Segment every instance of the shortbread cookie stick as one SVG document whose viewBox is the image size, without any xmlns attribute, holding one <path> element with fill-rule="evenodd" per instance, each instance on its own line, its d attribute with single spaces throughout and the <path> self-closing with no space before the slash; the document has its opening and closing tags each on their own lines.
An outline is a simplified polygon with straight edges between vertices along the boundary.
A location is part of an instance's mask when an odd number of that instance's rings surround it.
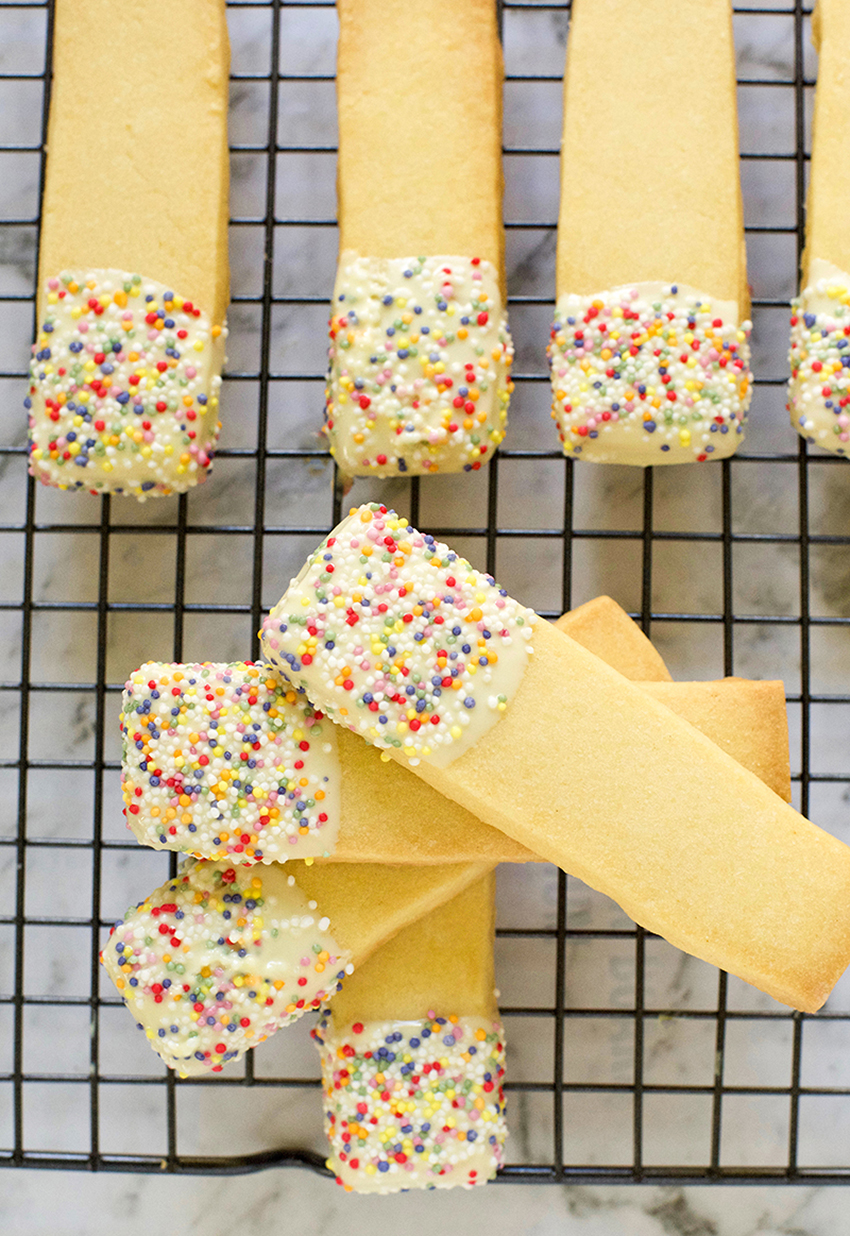
<svg viewBox="0 0 850 1236">
<path fill-rule="evenodd" d="M 662 0 L 648 5 L 625 0 L 573 0 L 566 64 L 557 267 L 557 304 L 549 349 L 553 389 L 552 413 L 566 454 L 592 461 L 644 465 L 699 461 L 731 455 L 741 441 L 750 388 L 748 300 L 738 153 L 735 70 L 731 0 Z"/>
<path fill-rule="evenodd" d="M 687 951 L 732 972 L 796 1008 L 819 1008 L 850 959 L 850 849 L 812 825 L 697 731 L 515 600 L 444 545 L 410 527 L 406 520 L 375 504 L 354 510 L 315 551 L 264 625 L 263 654 L 336 720 L 416 771 L 434 787 L 539 854 L 615 899 L 634 920 Z"/>
<path fill-rule="evenodd" d="M 641 681 L 672 681 L 672 677 L 662 658 L 649 639 L 623 609 L 608 596 L 599 596 L 567 612 L 555 621 L 554 625 L 626 677 Z"/>
<path fill-rule="evenodd" d="M 673 682 L 662 657 L 633 620 L 611 597 L 599 596 L 562 615 L 554 625 L 614 669 L 640 685 L 643 690 L 684 718 L 786 801 L 791 802 L 790 757 L 784 683 L 780 681 L 757 681 L 731 677 L 719 681 Z"/>
<path fill-rule="evenodd" d="M 267 667 L 244 663 L 171 664 L 149 663 L 133 673 L 125 688 L 121 718 L 123 740 L 122 787 L 126 820 L 140 843 L 155 848 L 177 850 L 202 858 L 248 864 L 311 857 L 348 861 L 418 863 L 484 860 L 523 862 L 536 857 L 520 844 L 471 815 L 400 766 L 384 767 L 379 753 L 329 721 Z M 791 798 L 784 688 L 781 684 L 728 679 L 718 683 L 646 683 L 642 687 L 691 722 L 784 797 Z M 591 633 L 587 613 L 577 620 L 586 640 Z M 618 663 L 623 667 L 627 633 L 617 646 Z M 624 613 L 636 641 L 648 642 Z"/>
<path fill-rule="evenodd" d="M 41 226 L 37 341 L 34 345 L 29 396 L 31 471 L 40 481 L 62 488 L 147 496 L 181 492 L 206 479 L 219 429 L 219 401 L 229 280 L 227 249 L 228 193 L 227 115 L 229 55 L 224 0 L 141 0 L 118 11 L 112 0 L 57 0 L 47 167 Z"/>
<path fill-rule="evenodd" d="M 321 1052 L 325 1108 L 325 1129 L 332 1153 L 326 1164 L 347 1191 L 388 1193 L 415 1188 L 470 1187 L 488 1182 L 501 1164 L 506 1133 L 504 1093 L 504 1036 L 496 1004 L 493 960 L 495 879 L 491 874 L 396 936 L 352 975 L 312 1033 Z"/>
<path fill-rule="evenodd" d="M 687 722 L 787 803 L 791 802 L 791 782 L 788 725 L 784 683 L 780 681 L 758 681 L 729 677 L 714 681 L 636 683 L 640 690 Z"/>
<path fill-rule="evenodd" d="M 486 874 L 486 864 L 460 864 L 422 869 L 361 865 L 310 867 L 302 863 L 253 869 L 200 861 L 185 868 L 116 924 L 101 955 L 107 970 L 156 1052 L 168 1066 L 184 1075 L 215 1071 L 333 995 L 343 977 L 392 935 Z"/>
<path fill-rule="evenodd" d="M 340 257 L 330 316 L 329 371 L 325 423 L 330 449 L 342 472 L 350 476 L 470 471 L 487 462 L 504 435 L 513 352 L 505 312 L 502 210 L 501 103 L 503 71 L 494 0 L 437 0 L 425 6 L 395 4 L 382 0 L 337 0 L 340 28 L 337 81 L 339 124 L 338 202 Z M 404 135 L 406 119 L 414 119 L 415 139 Z"/>
<path fill-rule="evenodd" d="M 800 296 L 792 304 L 789 407 L 792 423 L 807 442 L 846 457 L 850 452 L 850 300 L 850 240 L 847 229 L 847 204 L 850 199 L 850 176 L 846 164 L 846 148 L 850 125 L 850 77 L 847 72 L 846 51 L 850 37 L 850 9 L 844 0 L 818 0 L 811 27 L 819 56 L 812 139 L 812 151 L 806 213 L 806 245 L 803 257 Z"/>
</svg>

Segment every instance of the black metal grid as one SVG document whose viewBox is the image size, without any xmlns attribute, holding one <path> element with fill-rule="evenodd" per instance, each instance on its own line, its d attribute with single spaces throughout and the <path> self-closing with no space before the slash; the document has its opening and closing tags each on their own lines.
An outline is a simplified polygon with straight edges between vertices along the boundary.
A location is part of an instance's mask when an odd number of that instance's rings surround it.
<svg viewBox="0 0 850 1236">
<path fill-rule="evenodd" d="M 0 1033 L 12 1050 L 0 1060 L 0 1165 L 97 1170 L 226 1174 L 301 1163 L 323 1173 L 322 1156 L 308 1149 L 201 1155 L 186 1152 L 178 1118 L 181 1096 L 214 1088 L 224 1110 L 236 1093 L 274 1088 L 283 1097 L 317 1081 L 258 1073 L 250 1053 L 241 1076 L 180 1082 L 155 1066 L 119 1069 L 104 1062 L 106 1015 L 121 1002 L 101 983 L 97 955 L 112 915 L 105 914 L 113 863 L 139 850 L 112 832 L 118 765 L 112 737 L 121 682 L 108 652 L 128 623 L 157 622 L 161 647 L 144 649 L 152 656 L 220 658 L 231 635 L 243 656 L 265 609 L 289 574 L 274 564 L 277 550 L 295 562 L 339 517 L 343 494 L 330 490 L 327 454 L 308 432 L 296 446 L 279 443 L 276 424 L 280 391 L 314 424 L 321 401 L 321 366 L 299 370 L 276 360 L 279 314 L 325 306 L 329 287 L 281 286 L 275 258 L 287 231 L 299 236 L 335 228 L 334 218 L 280 208 L 280 156 L 333 157 L 334 143 L 288 142 L 280 120 L 282 90 L 301 87 L 309 107 L 309 91 L 333 81 L 331 72 L 286 71 L 292 12 L 333 8 L 326 1 L 232 0 L 229 16 L 237 23 L 250 10 L 266 25 L 267 67 L 235 68 L 233 92 L 259 90 L 267 97 L 262 136 L 233 144 L 234 160 L 259 160 L 258 209 L 232 218 L 233 230 L 252 229 L 261 242 L 261 283 L 234 291 L 232 322 L 258 322 L 254 363 L 234 363 L 226 379 L 225 435 L 215 478 L 204 492 L 136 509 L 125 501 L 44 493 L 26 479 L 21 415 L 7 412 L 0 433 L 0 534 L 20 545 L 19 570 L 11 569 L 0 602 L 0 616 L 20 642 L 19 664 L 5 666 L 0 687 L 0 716 L 17 707 L 17 727 L 1 759 L 0 869 L 10 886 L 0 916 L 0 946 L 10 950 L 9 989 L 0 983 Z M 770 1005 L 736 1006 L 726 975 L 716 976 L 713 996 L 689 1007 L 658 1005 L 648 987 L 649 932 L 623 925 L 584 925 L 570 916 L 576 886 L 559 872 L 553 921 L 499 929 L 500 942 L 542 941 L 555 956 L 547 1003 L 502 1003 L 515 1039 L 542 1022 L 552 1028 L 550 1079 L 509 1081 L 510 1102 L 548 1111 L 549 1153 L 504 1168 L 502 1181 L 840 1183 L 850 1178 L 850 1150 L 828 1165 L 808 1161 L 801 1138 L 811 1100 L 850 1102 L 850 1086 L 805 1083 L 809 1027 L 850 1021 L 841 1008 L 811 1018 Z M 787 695 L 800 727 L 795 793 L 804 813 L 817 787 L 847 787 L 850 771 L 812 767 L 812 710 L 850 704 L 850 683 L 830 680 L 823 690 L 813 672 L 813 641 L 821 631 L 846 640 L 850 612 L 812 613 L 812 555 L 831 552 L 837 570 L 846 572 L 850 542 L 842 523 L 833 524 L 821 489 L 843 484 L 846 462 L 813 454 L 788 430 L 763 450 L 755 433 L 740 456 L 699 471 L 697 483 L 716 488 L 717 526 L 664 526 L 665 476 L 632 472 L 615 483 L 617 524 L 585 518 L 581 491 L 588 471 L 563 458 L 549 439 L 543 336 L 531 331 L 516 376 L 520 445 L 502 450 L 481 478 L 465 517 L 441 521 L 430 513 L 429 480 L 369 486 L 447 540 L 459 540 L 510 586 L 511 560 L 503 548 L 542 552 L 561 585 L 538 607 L 547 617 L 581 599 L 572 583 L 583 548 L 635 552 L 636 576 L 620 595 L 646 629 L 675 638 L 677 629 L 717 635 L 714 673 L 735 673 L 740 645 L 752 633 L 787 628 L 798 642 L 800 673 Z M 785 5 L 736 7 L 737 18 L 756 40 L 769 23 L 789 23 L 794 72 L 740 80 L 742 88 L 775 92 L 793 104 L 793 150 L 744 150 L 742 164 L 791 165 L 794 218 L 753 221 L 748 236 L 787 237 L 801 251 L 807 154 L 806 111 L 813 83 L 804 73 L 810 8 L 791 0 Z M 27 39 L 20 70 L 0 71 L 0 91 L 40 90 L 42 131 L 32 141 L 5 140 L 0 155 L 37 159 L 40 197 L 48 103 L 52 3 L 0 3 L 0 22 L 40 13 L 41 30 Z M 647 1036 L 671 1016 L 682 1026 L 708 1026 L 714 1064 L 709 1081 L 655 1081 L 647 1067 Z M 784 1110 L 786 1156 L 767 1162 L 730 1159 L 723 1146 L 736 1098 L 774 1099 Z M 137 1153 L 116 1150 L 103 1131 L 104 1096 L 118 1086 L 161 1097 L 165 1115 L 163 1143 Z M 565 1067 L 581 1025 L 596 1020 L 614 1021 L 630 1036 L 631 1077 L 627 1080 L 565 1079 Z M 599 1005 L 573 1000 L 570 963 L 578 948 L 598 941 L 627 947 L 626 1001 Z M 567 1144 L 577 1095 L 601 1106 L 613 1096 L 629 1107 L 630 1152 L 614 1161 Z M 735 606 L 745 548 L 762 553 L 792 553 L 798 564 L 799 603 L 789 606 L 768 597 L 758 607 Z M 727 1077 L 730 1036 L 743 1025 L 757 1047 L 770 1026 L 789 1037 L 786 1075 L 773 1086 L 734 1084 Z M 651 1151 L 652 1103 L 695 1099 L 704 1105 L 705 1152 L 684 1161 Z M 29 277 L 29 289 L 0 287 L 0 311 L 33 321 L 37 215 L 11 208 L 0 222 L 1 251 Z M 250 601 L 198 600 L 190 589 L 193 554 L 212 538 L 222 553 L 250 562 Z M 26 1058 L 30 1018 L 78 1009 L 86 1019 L 85 1044 L 61 1070 L 33 1066 Z M 718 605 L 658 605 L 659 554 L 677 542 L 689 548 L 696 569 L 716 572 Z M 60 983 L 35 992 L 26 963 L 39 928 L 56 941 L 65 930 L 84 940 L 85 971 L 65 994 Z M 67 834 L 39 833 L 32 794 L 43 773 L 87 783 L 92 797 Z M 522 504 L 503 509 L 511 471 L 532 463 L 562 472 L 560 509 L 542 520 L 515 518 Z M 795 526 L 749 529 L 740 509 L 748 471 L 768 464 L 767 481 L 796 497 Z M 29 1136 L 28 1095 L 45 1085 L 87 1096 L 83 1121 L 64 1120 L 65 1145 Z M 765 293 L 752 301 L 756 318 L 756 417 L 784 426 L 784 373 L 773 372 L 758 350 L 759 315 L 788 309 L 785 296 Z M 91 884 L 77 913 L 40 913 L 50 861 L 72 869 L 79 859 L 91 865 Z M 45 706 L 76 709 L 92 733 L 89 756 L 52 750 Z M 508 66 L 516 24 L 550 15 L 553 30 L 564 27 L 569 3 L 505 2 L 503 16 Z M 62 680 L 62 621 L 91 639 L 90 673 Z M 67 539 L 69 569 L 52 583 L 39 577 L 40 549 L 52 536 Z M 25 352 L 20 348 L 0 372 L 6 406 L 18 409 L 25 379 Z M 152 599 L 144 544 L 155 537 L 170 568 L 163 599 Z M 510 217 L 507 238 L 533 232 L 552 256 L 553 216 Z M 515 335 L 522 335 L 521 313 L 552 308 L 551 288 L 511 295 Z M 559 152 L 529 135 L 504 149 L 508 159 L 552 163 Z M 129 552 L 144 576 L 138 597 L 120 599 L 112 585 Z M 308 517 L 294 518 L 271 478 L 291 480 Z M 509 87 L 559 82 L 555 73 L 508 72 Z M 538 440 L 523 410 L 533 403 L 544 426 Z M 203 504 L 221 486 L 225 511 Z M 248 427 L 229 435 L 231 419 L 245 414 Z M 326 478 L 321 497 L 311 477 Z"/>
</svg>

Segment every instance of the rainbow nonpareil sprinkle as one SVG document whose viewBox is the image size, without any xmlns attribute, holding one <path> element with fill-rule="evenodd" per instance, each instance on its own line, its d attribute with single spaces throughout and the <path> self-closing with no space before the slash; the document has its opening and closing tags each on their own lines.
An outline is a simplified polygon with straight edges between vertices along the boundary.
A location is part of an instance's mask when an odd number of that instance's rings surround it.
<svg viewBox="0 0 850 1236">
<path fill-rule="evenodd" d="M 325 1108 L 325 1131 L 332 1149 L 327 1165 L 348 1191 L 391 1193 L 415 1188 L 472 1187 L 493 1178 L 502 1162 L 506 1128 L 504 1091 L 504 1036 L 501 1024 L 474 1018 L 432 1014 L 423 1021 L 359 1022 L 343 1029 L 335 1027 L 328 1009 L 313 1034 L 321 1053 Z"/>
<path fill-rule="evenodd" d="M 334 849 L 339 826 L 340 774 L 335 727 L 263 666 L 241 663 L 172 664 L 148 663 L 135 671 L 125 685 L 121 723 L 123 741 L 122 786 L 127 823 L 142 844 L 189 853 L 198 857 L 249 864 L 328 855 Z"/>
<path fill-rule="evenodd" d="M 31 474 L 44 483 L 61 488 L 128 494 L 141 498 L 180 492 L 206 479 L 219 431 L 219 396 L 226 326 L 211 323 L 201 308 L 155 281 L 113 270 L 67 273 L 47 280 L 42 301 L 42 320 L 30 365 L 31 381 L 28 399 Z"/>
<path fill-rule="evenodd" d="M 807 442 L 840 455 L 850 456 L 850 280 L 843 276 L 831 276 L 817 281 L 792 302 L 790 360 L 789 408 L 792 424 Z"/>
<path fill-rule="evenodd" d="M 351 476 L 473 471 L 487 463 L 504 436 L 511 384 L 509 372 L 514 353 L 496 270 L 490 262 L 454 256 L 382 259 L 365 257 L 349 250 L 341 253 L 329 326 L 329 369 L 324 426 L 333 455 L 343 472 Z"/>
<path fill-rule="evenodd" d="M 495 725 L 518 688 L 528 662 L 535 614 L 514 601 L 491 577 L 474 570 L 466 560 L 384 507 L 374 503 L 354 510 L 319 547 L 262 626 L 261 642 L 264 658 L 299 690 L 303 690 L 334 720 L 354 730 L 379 747 L 397 749 L 411 760 L 426 759 L 441 766 L 456 758 Z"/>
<path fill-rule="evenodd" d="M 749 322 L 739 325 L 717 311 L 708 299 L 676 285 L 652 287 L 637 285 L 591 296 L 564 295 L 558 301 L 548 349 L 553 391 L 552 413 L 566 455 L 593 461 L 645 465 L 678 462 L 702 462 L 731 455 L 742 440 L 752 380 L 749 364 Z"/>
<path fill-rule="evenodd" d="M 334 994 L 345 974 L 351 970 L 350 955 L 336 944 L 320 909 L 303 894 L 286 867 L 244 869 L 230 864 L 198 861 L 156 891 L 115 925 L 100 958 L 153 1048 L 168 1066 L 184 1075 L 215 1072 Z"/>
</svg>

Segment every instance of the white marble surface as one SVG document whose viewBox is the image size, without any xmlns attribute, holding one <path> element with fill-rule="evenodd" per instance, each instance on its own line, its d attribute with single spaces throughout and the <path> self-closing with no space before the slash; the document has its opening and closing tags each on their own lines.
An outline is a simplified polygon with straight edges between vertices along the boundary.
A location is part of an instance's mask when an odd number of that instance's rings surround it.
<svg viewBox="0 0 850 1236">
<path fill-rule="evenodd" d="M 396 1236 L 400 1232 L 458 1230 L 474 1236 L 514 1233 L 520 1236 L 838 1236 L 846 1230 L 846 1193 L 844 1189 L 737 1187 L 664 1188 L 633 1186 L 618 1188 L 582 1187 L 491 1187 L 477 1191 L 379 1197 L 350 1197 L 328 1182 L 295 1171 L 270 1171 L 260 1176 L 223 1179 L 171 1178 L 13 1172 L 3 1177 L 11 1183 L 0 1195 L 0 1221 L 18 1236 L 132 1236 L 149 1232 L 157 1236 L 226 1236 L 273 1236 L 283 1230 L 296 1230 L 300 1236 Z"/>
<path fill-rule="evenodd" d="M 385 1230 L 419 1222 L 532 1233 L 833 1236 L 845 1226 L 845 1188 L 498 1187 L 474 1192 L 387 1199 L 355 1199 L 303 1170 L 269 1171 L 253 1177 L 209 1180 L 11 1171 L 0 1177 L 0 1229 L 18 1234 L 273 1231 L 294 1218 L 304 1235 Z M 568 1019 L 565 1081 L 622 1087 L 615 1091 L 566 1094 L 565 1162 L 589 1167 L 632 1163 L 633 1020 L 602 1015 Z M 41 609 L 35 615 L 32 681 L 83 684 L 78 691 L 34 693 L 28 754 L 32 761 L 92 760 L 95 747 L 97 622 L 94 611 Z M 285 1147 L 322 1149 L 319 1095 L 312 1087 L 203 1087 L 178 1093 L 178 1148 L 181 1154 L 222 1155 Z M 801 687 L 800 628 L 781 621 L 801 613 L 799 546 L 788 540 L 733 545 L 731 607 L 765 620 L 734 626 L 733 670 L 742 676 L 783 678 L 792 698 Z M 210 484 L 189 497 L 184 598 L 190 604 L 244 607 L 251 595 L 255 460 L 221 458 Z M 713 1083 L 715 1021 L 675 1015 L 717 1008 L 717 972 L 658 941 L 646 945 L 646 1005 L 666 1014 L 646 1020 L 643 1065 L 646 1084 L 703 1087 Z M 26 1008 L 24 1069 L 29 1078 L 54 1070 L 70 1080 L 25 1083 L 24 1131 L 27 1150 L 87 1152 L 89 1143 L 87 1084 L 89 1032 L 85 1005 Z M 160 1077 L 162 1069 L 119 1006 L 100 1012 L 101 1091 L 100 1146 L 105 1154 L 164 1154 L 168 1148 L 164 1087 L 121 1085 L 121 1076 Z M 731 464 L 733 527 L 736 532 L 799 535 L 797 439 L 788 424 L 781 385 L 758 389 L 744 455 L 776 451 L 790 462 Z M 320 304 L 273 310 L 272 371 L 316 375 L 304 381 L 271 383 L 268 445 L 319 451 L 325 308 Z M 35 521 L 67 528 L 35 533 L 33 593 L 36 602 L 88 603 L 98 600 L 100 500 L 39 490 Z M 330 465 L 319 457 L 268 461 L 262 604 L 272 604 L 315 538 L 286 535 L 287 527 L 330 524 Z M 112 504 L 108 588 L 111 602 L 172 603 L 175 596 L 174 502 Z M 749 1015 L 727 1023 L 724 1083 L 787 1090 L 792 1066 L 792 1024 L 770 1000 L 730 979 L 727 1007 Z M 720 543 L 659 540 L 653 545 L 653 611 L 717 616 L 724 607 Z M 699 1171 L 707 1163 L 711 1096 L 684 1091 L 648 1094 L 644 1109 L 644 1162 Z M 568 944 L 567 1008 L 615 1012 L 633 1007 L 634 941 L 574 936 Z M 788 1093 L 725 1098 L 721 1166 L 781 1166 L 788 1160 Z M 27 926 L 24 990 L 30 996 L 87 996 L 91 963 L 91 928 Z M 565 479 L 563 461 L 504 459 L 499 464 L 498 526 L 533 530 L 561 527 Z M 92 837 L 93 775 L 83 769 L 31 769 L 27 837 L 62 840 Z M 87 920 L 93 907 L 90 852 L 34 846 L 27 849 L 27 914 Z M 574 604 L 604 591 L 632 610 L 641 609 L 641 541 L 583 536 L 574 540 L 569 588 Z M 654 528 L 700 534 L 722 530 L 721 468 L 655 470 Z M 643 480 L 636 470 L 576 467 L 573 527 L 638 532 L 643 527 Z M 275 229 L 275 293 L 327 297 L 335 263 L 335 230 L 307 226 Z M 558 541 L 502 537 L 496 564 L 501 583 L 543 612 L 560 610 L 564 581 Z M 116 688 L 138 662 L 174 656 L 174 617 L 150 610 L 110 612 L 106 634 L 106 678 Z M 501 939 L 496 960 L 503 1008 L 550 1006 L 555 992 L 552 941 Z M 511 74 L 560 73 L 567 26 L 563 11 L 506 13 L 506 62 Z M 333 217 L 334 155 L 282 154 L 278 161 L 277 214 L 314 219 Z M 808 1096 L 800 1102 L 800 1166 L 850 1166 L 850 1098 Z M 676 677 L 715 678 L 724 672 L 723 628 L 716 622 L 659 620 L 652 632 Z M 740 77 L 788 78 L 794 68 L 791 18 L 773 15 L 736 18 Z M 282 67 L 289 75 L 333 72 L 334 11 L 283 6 Z M 556 919 L 556 875 L 543 867 L 502 869 L 498 919 L 503 927 L 552 928 Z M 793 91 L 741 86 L 742 147 L 749 152 L 784 153 L 793 150 Z M 108 921 L 165 877 L 167 858 L 138 848 L 110 848 L 103 854 L 100 914 Z M 558 146 L 559 83 L 525 83 L 506 87 L 506 144 Z M 294 144 L 334 144 L 332 85 L 283 82 L 280 95 L 280 140 Z M 475 527 L 487 522 L 487 474 L 422 483 L 420 525 Z M 239 609 L 185 615 L 182 659 L 234 659 L 250 652 L 252 617 Z M 557 159 L 508 156 L 506 214 L 512 220 L 552 220 L 557 208 Z M 760 161 L 741 165 L 748 224 L 794 224 L 793 163 Z M 850 1025 L 814 1018 L 804 1023 L 801 1083 L 807 1087 L 847 1087 Z M 510 1164 L 552 1161 L 552 1098 L 534 1091 L 510 1094 Z M 550 230 L 508 232 L 508 269 L 511 294 L 553 297 L 554 238 Z M 831 460 L 809 466 L 809 532 L 846 535 L 850 510 L 850 471 Z M 554 1020 L 507 1014 L 510 1078 L 517 1082 L 550 1081 Z M 818 617 L 848 617 L 850 548 L 820 543 L 811 549 L 808 607 Z M 794 236 L 752 234 L 748 252 L 754 296 L 784 300 L 795 290 Z M 43 11 L 0 10 L 0 72 L 38 72 Z M 850 692 L 850 629 L 824 626 L 811 630 L 812 692 Z M 848 777 L 847 705 L 816 704 L 811 713 L 813 771 Z M 519 384 L 506 448 L 554 449 L 545 382 Z M 0 152 L 0 218 L 27 218 L 37 210 L 37 155 Z M 0 81 L 0 142 L 38 142 L 40 84 Z M 316 1079 L 316 1060 L 303 1023 L 257 1053 L 256 1075 Z M 269 12 L 236 5 L 230 13 L 236 72 L 267 71 Z M 34 228 L 0 228 L 0 296 L 28 292 L 33 280 Z M 544 375 L 550 304 L 514 307 L 518 373 Z M 755 364 L 758 377 L 786 376 L 787 307 L 755 310 Z M 225 389 L 223 447 L 256 447 L 257 382 L 230 380 Z M 234 142 L 264 142 L 268 84 L 238 81 L 232 88 Z M 261 217 L 266 186 L 263 155 L 233 155 L 233 214 Z M 233 291 L 254 295 L 261 289 L 262 226 L 233 229 Z M 29 307 L 0 300 L 0 369 L 23 370 L 31 328 Z M 256 369 L 260 352 L 260 309 L 242 303 L 231 312 L 230 371 Z M 628 921 L 612 903 L 571 881 L 569 928 L 628 928 Z M 814 784 L 809 809 L 817 824 L 850 839 L 848 783 Z M 26 499 L 22 457 L 0 455 L 0 521 L 20 525 Z M 0 535 L 0 603 L 21 600 L 23 534 Z M 23 445 L 22 382 L 0 379 L 0 445 Z M 20 612 L 0 609 L 0 677 L 14 682 L 21 659 Z M 104 837 L 109 842 L 126 841 L 115 769 L 104 773 Z M 0 759 L 18 754 L 18 697 L 0 691 Z M 0 840 L 15 835 L 16 772 L 0 767 Z M 409 504 L 407 482 L 359 482 L 352 495 Z M 13 928 L 0 922 L 0 997 L 14 989 Z M 14 905 L 15 849 L 0 845 L 0 908 Z M 117 692 L 109 690 L 105 711 L 105 759 L 118 759 Z M 11 1070 L 11 1006 L 0 1002 L 0 1075 Z M 11 1087 L 0 1080 L 0 1149 L 11 1144 Z M 801 769 L 800 707 L 790 704 L 792 770 Z M 850 1012 L 850 979 L 844 978 L 827 1010 Z M 471 535 L 459 547 L 482 563 L 483 542 Z M 223 523 L 244 531 L 216 535 Z"/>
</svg>

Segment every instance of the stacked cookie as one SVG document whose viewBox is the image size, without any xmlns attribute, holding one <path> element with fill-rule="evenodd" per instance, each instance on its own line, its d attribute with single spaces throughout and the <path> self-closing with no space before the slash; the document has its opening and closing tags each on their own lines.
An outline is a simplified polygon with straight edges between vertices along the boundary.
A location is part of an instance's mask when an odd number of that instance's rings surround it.
<svg viewBox="0 0 850 1236">
<path fill-rule="evenodd" d="M 324 1007 L 317 1038 L 322 1048 L 327 1124 L 335 1173 L 348 1188 L 375 1190 L 482 1183 L 499 1167 L 505 1126 L 501 1087 L 504 1041 L 493 997 L 491 868 L 497 861 L 534 861 L 539 854 L 493 826 L 485 796 L 466 809 L 416 777 L 418 755 L 400 765 L 308 703 L 284 677 L 320 657 L 317 619 L 300 624 L 298 651 L 282 653 L 282 614 L 302 610 L 297 589 L 270 614 L 262 630 L 268 665 L 145 665 L 126 684 L 122 715 L 124 800 L 128 824 L 142 843 L 192 856 L 182 873 L 130 912 L 103 950 L 106 964 L 156 1051 L 180 1073 L 215 1072 L 311 1008 Z M 790 789 L 783 689 L 777 683 L 673 683 L 656 652 L 631 620 L 606 597 L 564 616 L 546 639 L 580 657 L 629 694 L 628 675 L 639 682 L 645 707 L 688 744 L 702 746 L 695 724 L 732 755 L 707 741 L 704 746 L 750 790 L 763 778 L 768 809 L 781 820 Z M 490 661 L 471 675 L 481 683 L 461 689 L 490 717 L 484 733 L 506 727 L 515 701 L 492 696 Z M 491 585 L 448 549 L 424 537 L 431 559 L 450 560 L 454 588 Z M 559 859 L 567 870 L 578 871 L 583 829 L 600 833 L 596 803 L 570 819 L 574 850 Z M 351 517 L 386 546 L 389 513 L 367 507 Z M 333 608 L 352 629 L 367 618 L 363 593 L 355 591 Z M 418 603 L 412 609 L 413 645 L 423 644 L 442 626 Z M 800 983 L 799 967 L 786 961 L 785 985 L 794 1002 L 813 1005 L 812 983 Z M 364 693 L 364 713 L 379 724 L 391 706 L 374 690 Z M 731 925 L 709 921 L 710 933 L 728 949 L 741 931 L 740 915 Z M 438 714 L 417 686 L 406 726 Z M 451 1137 L 429 1138 L 435 1113 L 453 1103 Z M 347 536 L 340 528 L 313 557 L 319 565 Z M 677 843 L 686 851 L 701 842 L 683 818 Z M 468 666 L 452 679 L 452 646 L 439 691 L 451 690 Z M 711 882 L 713 837 L 699 869 L 703 883 Z M 460 659 L 473 644 L 461 633 L 453 638 Z M 550 628 L 527 611 L 537 640 Z M 781 995 L 779 979 L 758 974 L 761 984 Z M 664 889 L 641 892 L 647 906 L 656 904 Z M 561 694 L 565 716 L 575 709 L 574 695 Z M 339 684 L 348 699 L 356 685 L 343 676 Z M 764 949 L 781 951 L 783 941 L 770 937 Z M 549 656 L 549 673 L 559 674 L 558 656 Z M 327 1004 L 341 984 L 345 1002 Z M 746 956 L 736 970 L 752 978 Z M 638 802 L 632 785 L 622 802 Z M 397 659 L 398 646 L 378 643 Z M 395 945 L 378 945 L 399 930 Z M 761 902 L 743 916 L 765 913 Z M 379 622 L 389 624 L 389 603 Z"/>
</svg>

